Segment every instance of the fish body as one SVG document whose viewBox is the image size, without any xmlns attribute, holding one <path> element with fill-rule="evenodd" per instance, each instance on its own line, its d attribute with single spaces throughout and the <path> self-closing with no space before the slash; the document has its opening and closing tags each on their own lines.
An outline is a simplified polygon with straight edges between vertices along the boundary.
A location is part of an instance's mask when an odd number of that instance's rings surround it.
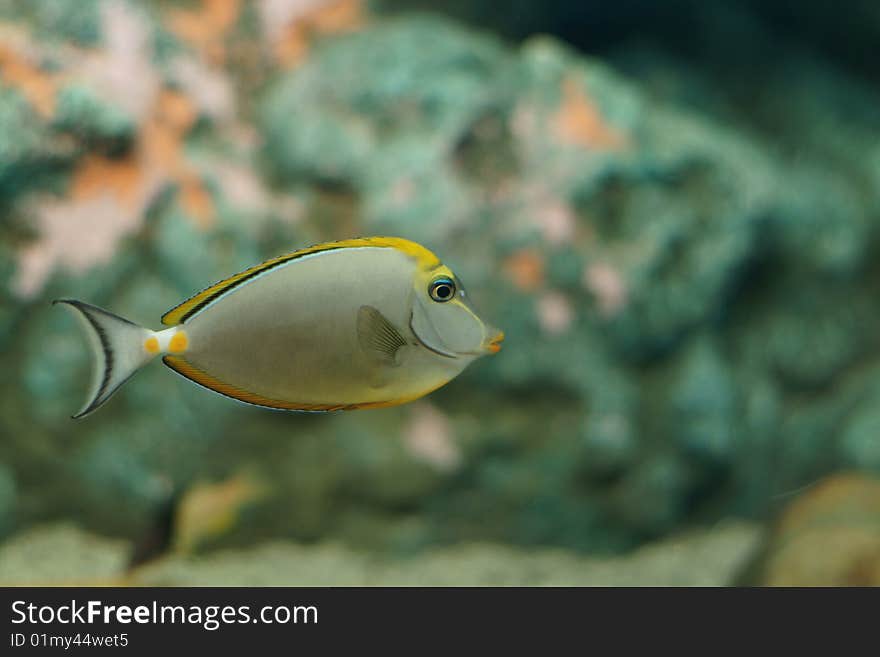
<svg viewBox="0 0 880 657">
<path fill-rule="evenodd" d="M 275 258 L 217 283 L 172 309 L 161 318 L 167 329 L 153 332 L 98 308 L 74 300 L 60 300 L 77 311 L 90 337 L 97 363 L 89 400 L 76 418 L 96 410 L 130 375 L 156 357 L 181 375 L 209 389 L 250 404 L 285 410 L 322 411 L 391 406 L 418 398 L 450 381 L 477 357 L 499 351 L 503 334 L 478 317 L 457 277 L 430 251 L 409 240 L 385 237 L 356 239 L 318 245 Z"/>
</svg>

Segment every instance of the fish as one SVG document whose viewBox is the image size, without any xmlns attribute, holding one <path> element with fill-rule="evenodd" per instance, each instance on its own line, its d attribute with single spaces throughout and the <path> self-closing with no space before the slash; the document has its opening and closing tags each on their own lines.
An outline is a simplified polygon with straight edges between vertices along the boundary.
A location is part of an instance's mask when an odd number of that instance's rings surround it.
<svg viewBox="0 0 880 657">
<path fill-rule="evenodd" d="M 179 375 L 214 392 L 250 405 L 279 410 L 314 412 L 389 407 L 415 400 L 448 383 L 479 357 L 499 352 L 505 334 L 479 316 L 458 277 L 423 245 L 400 237 L 364 237 L 315 245 L 273 258 L 215 283 L 163 314 L 160 322 L 168 328 L 153 331 L 96 306 L 70 298 L 53 301 L 74 311 L 87 336 L 93 358 L 92 379 L 85 403 L 72 418 L 84 418 L 99 408 L 135 373 L 157 358 Z"/>
</svg>

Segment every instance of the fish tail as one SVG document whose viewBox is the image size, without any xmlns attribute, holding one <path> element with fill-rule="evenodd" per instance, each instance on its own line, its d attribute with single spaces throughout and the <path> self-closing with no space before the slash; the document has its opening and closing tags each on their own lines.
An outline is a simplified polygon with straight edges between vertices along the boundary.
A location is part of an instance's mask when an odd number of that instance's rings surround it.
<svg viewBox="0 0 880 657">
<path fill-rule="evenodd" d="M 91 413 L 108 400 L 117 389 L 159 352 L 153 332 L 105 310 L 83 302 L 69 299 L 60 299 L 52 302 L 63 304 L 72 309 L 80 321 L 89 340 L 93 358 L 92 379 L 86 402 L 82 409 L 72 417 L 81 418 Z"/>
</svg>

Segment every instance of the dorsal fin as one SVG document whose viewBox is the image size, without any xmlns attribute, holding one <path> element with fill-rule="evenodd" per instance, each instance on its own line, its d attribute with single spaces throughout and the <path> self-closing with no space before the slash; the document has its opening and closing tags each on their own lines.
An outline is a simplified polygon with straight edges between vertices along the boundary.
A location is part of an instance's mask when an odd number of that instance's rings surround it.
<svg viewBox="0 0 880 657">
<path fill-rule="evenodd" d="M 402 238 L 390 237 L 366 237 L 319 244 L 268 260 L 216 283 L 198 293 L 167 312 L 161 318 L 162 324 L 171 326 L 183 323 L 217 298 L 263 273 L 307 255 L 347 248 L 380 247 L 394 248 L 414 258 L 420 267 L 427 270 L 432 269 L 441 263 L 436 256 L 427 249 L 416 243 Z"/>
</svg>

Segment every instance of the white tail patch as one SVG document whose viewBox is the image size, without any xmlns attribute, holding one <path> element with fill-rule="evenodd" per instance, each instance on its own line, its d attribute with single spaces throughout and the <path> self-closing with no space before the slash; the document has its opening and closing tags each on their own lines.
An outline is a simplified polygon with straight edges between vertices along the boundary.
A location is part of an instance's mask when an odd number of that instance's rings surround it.
<svg viewBox="0 0 880 657">
<path fill-rule="evenodd" d="M 60 299 L 52 303 L 61 303 L 75 311 L 89 340 L 93 357 L 92 377 L 86 404 L 73 418 L 81 418 L 91 413 L 108 400 L 116 390 L 144 365 L 161 351 L 158 339 L 153 350 L 156 333 L 93 305 L 70 299 Z"/>
</svg>

